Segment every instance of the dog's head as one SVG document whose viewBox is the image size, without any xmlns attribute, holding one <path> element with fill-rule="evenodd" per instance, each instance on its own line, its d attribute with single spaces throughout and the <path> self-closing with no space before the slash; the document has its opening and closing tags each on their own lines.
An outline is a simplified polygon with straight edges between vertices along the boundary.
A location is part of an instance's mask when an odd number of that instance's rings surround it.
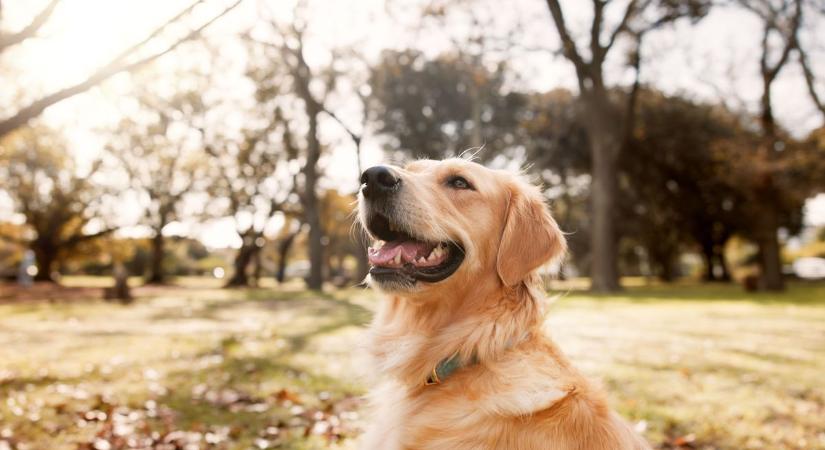
<svg viewBox="0 0 825 450">
<path fill-rule="evenodd" d="M 518 285 L 540 266 L 563 253 L 565 248 L 564 237 L 548 210 L 539 189 L 515 173 L 487 168 L 459 158 L 441 161 L 423 160 L 413 162 L 405 167 L 377 166 L 366 170 L 361 177 L 362 186 L 359 198 L 360 222 L 375 241 L 369 251 L 371 284 L 385 290 L 410 294 L 427 294 L 434 289 L 459 294 L 475 283 L 490 280 L 507 287 Z"/>
</svg>

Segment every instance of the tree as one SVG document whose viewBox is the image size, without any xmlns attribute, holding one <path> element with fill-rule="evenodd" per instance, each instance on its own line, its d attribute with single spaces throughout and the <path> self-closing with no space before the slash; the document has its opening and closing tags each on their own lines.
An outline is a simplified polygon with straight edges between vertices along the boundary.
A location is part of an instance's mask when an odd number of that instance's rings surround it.
<svg viewBox="0 0 825 450">
<path fill-rule="evenodd" d="M 748 216 L 753 226 L 749 235 L 758 246 L 758 260 L 760 272 L 760 287 L 769 290 L 781 290 L 785 288 L 782 274 L 780 244 L 778 239 L 779 227 L 797 225 L 802 196 L 812 194 L 811 185 L 801 179 L 815 166 L 815 148 L 796 141 L 778 124 L 773 107 L 775 85 L 783 71 L 794 63 L 793 54 L 797 54 L 803 77 L 814 106 L 825 116 L 825 106 L 819 93 L 810 54 L 816 48 L 806 46 L 803 33 L 808 22 L 808 28 L 816 27 L 815 20 L 825 14 L 821 2 L 806 0 L 736 0 L 738 5 L 755 16 L 761 22 L 762 32 L 759 36 L 759 74 L 761 81 L 761 92 L 757 119 L 750 125 L 760 129 L 760 137 L 752 143 L 751 148 L 738 151 L 740 162 L 735 168 L 737 176 L 749 192 L 749 197 L 753 204 Z M 795 174 L 795 179 L 789 179 L 790 174 Z"/>
<path fill-rule="evenodd" d="M 351 220 L 353 216 L 352 206 L 356 201 L 355 195 L 343 194 L 334 189 L 329 189 L 324 192 L 321 202 L 322 212 L 321 216 L 327 243 L 326 248 L 326 262 L 331 278 L 348 282 L 353 281 L 361 283 L 360 274 L 356 273 L 354 280 L 346 268 L 345 261 L 351 256 L 356 257 L 362 250 L 360 241 L 352 239 L 353 227 Z"/>
<path fill-rule="evenodd" d="M 305 135 L 305 160 L 302 170 L 304 187 L 300 196 L 303 209 L 303 216 L 309 227 L 309 248 L 310 270 L 307 280 L 307 286 L 313 290 L 321 290 L 323 282 L 323 232 L 319 199 L 317 188 L 319 173 L 318 163 L 322 153 L 322 146 L 319 135 L 319 121 L 324 108 L 322 100 L 317 99 L 312 89 L 312 84 L 318 79 L 307 62 L 304 52 L 304 29 L 293 24 L 291 30 L 281 29 L 282 42 L 279 48 L 283 62 L 289 73 L 292 89 L 302 103 L 305 117 L 308 124 Z M 326 90 L 331 89 L 330 83 L 327 83 Z M 287 44 L 290 39 L 293 45 Z"/>
<path fill-rule="evenodd" d="M 739 2 L 763 20 L 763 32 L 761 41 L 760 74 L 762 78 L 762 90 L 759 119 L 763 135 L 763 141 L 754 156 L 759 160 L 754 170 L 754 195 L 762 199 L 762 207 L 756 212 L 757 226 L 755 236 L 759 249 L 760 274 L 762 287 L 768 290 L 784 290 L 778 234 L 779 223 L 776 205 L 779 201 L 774 178 L 776 153 L 786 145 L 780 139 L 772 106 L 772 88 L 777 77 L 789 60 L 790 55 L 796 45 L 796 35 L 801 24 L 802 0 L 781 1 L 777 6 L 770 0 L 763 0 L 754 2 Z M 772 44 L 774 35 L 779 37 L 779 48 L 775 49 Z M 774 62 L 770 61 L 771 56 L 777 49 L 780 55 Z"/>
<path fill-rule="evenodd" d="M 82 81 L 43 96 L 14 112 L 0 121 L 0 139 L 38 116 L 49 106 L 86 91 L 118 73 L 134 71 L 169 53 L 185 42 L 198 38 L 206 28 L 240 4 L 241 0 L 236 1 L 202 24 L 177 39 L 163 49 L 140 57 L 133 57 L 152 42 L 191 14 L 193 10 L 206 0 L 197 0 L 147 35 L 145 39 L 125 49 Z M 29 25 L 17 33 L 0 34 L 0 53 L 12 46 L 20 43 L 36 35 L 37 31 L 48 21 L 60 0 L 51 0 Z"/>
<path fill-rule="evenodd" d="M 360 153 L 360 135 L 354 133 L 332 110 L 327 104 L 328 98 L 336 91 L 339 74 L 335 64 L 340 58 L 339 52 L 332 50 L 329 65 L 314 67 L 308 63 L 305 53 L 308 24 L 301 16 L 305 4 L 300 1 L 294 10 L 296 18 L 287 26 L 274 19 L 268 20 L 266 29 L 261 32 L 262 37 L 251 32 L 245 35 L 253 50 L 260 52 L 262 60 L 270 63 L 251 70 L 258 86 L 259 101 L 281 106 L 270 110 L 281 112 L 286 124 L 292 131 L 285 135 L 286 146 L 301 158 L 301 174 L 297 190 L 302 208 L 301 219 L 309 228 L 308 238 L 310 271 L 306 281 L 309 289 L 321 290 L 324 278 L 324 236 L 318 187 L 321 171 L 319 164 L 324 152 L 320 126 L 324 117 L 334 119 L 353 138 Z"/>
<path fill-rule="evenodd" d="M 214 182 L 210 190 L 213 196 L 228 204 L 224 205 L 225 209 L 234 219 L 237 232 L 242 242 L 233 264 L 234 272 L 227 282 L 227 287 L 246 286 L 251 282 L 248 269 L 266 242 L 264 232 L 276 215 L 289 211 L 288 203 L 294 195 L 296 174 L 289 172 L 288 163 L 297 157 L 291 143 L 292 139 L 289 128 L 280 111 L 276 109 L 273 120 L 261 128 L 246 130 L 241 141 L 237 143 L 228 140 L 220 141 L 216 139 L 205 148 L 211 158 L 210 165 Z"/>
<path fill-rule="evenodd" d="M 276 273 L 276 279 L 279 283 L 283 283 L 286 278 L 286 272 L 288 256 L 301 230 L 300 222 L 293 220 L 287 220 L 281 230 L 277 246 L 277 255 L 278 259 Z M 296 227 L 292 222 L 298 222 Z"/>
<path fill-rule="evenodd" d="M 825 96 L 818 91 L 817 82 L 817 78 L 813 68 L 810 56 L 810 52 L 801 38 L 797 35 L 796 42 L 800 65 L 802 69 L 806 85 L 811 99 L 817 109 L 825 118 Z M 821 7 L 817 10 L 815 9 L 811 15 L 825 16 L 825 7 Z"/>
<path fill-rule="evenodd" d="M 197 182 L 203 180 L 205 173 L 202 127 L 205 108 L 201 90 L 186 90 L 175 93 L 167 100 L 147 90 L 135 94 L 142 108 L 132 117 L 123 118 L 115 132 L 109 150 L 121 163 L 121 167 L 128 175 L 131 187 L 140 195 L 143 202 L 145 222 L 152 230 L 150 271 L 146 283 L 155 284 L 163 283 L 166 278 L 163 268 L 165 250 L 163 230 L 170 223 L 179 219 L 186 196 L 192 192 Z"/>
<path fill-rule="evenodd" d="M 709 281 L 720 279 L 728 280 L 729 276 L 723 250 L 726 242 L 733 234 L 745 230 L 748 223 L 742 218 L 747 202 L 741 187 L 728 176 L 738 162 L 719 147 L 736 144 L 745 145 L 751 142 L 752 133 L 742 127 L 737 116 L 719 106 L 699 103 L 649 90 L 643 90 L 639 96 L 634 130 L 628 145 L 633 157 L 620 160 L 622 228 L 626 236 L 631 236 L 645 248 L 653 270 L 663 280 L 669 281 L 675 276 L 674 263 L 682 250 L 698 248 L 705 259 L 705 279 Z"/>
<path fill-rule="evenodd" d="M 477 63 L 473 57 L 460 51 L 429 59 L 416 50 L 388 51 L 383 53 L 380 61 L 372 68 L 369 82 L 371 87 L 371 115 L 378 125 L 378 132 L 391 137 L 390 148 L 399 150 L 411 157 L 441 158 L 457 155 L 470 148 L 487 147 L 494 150 L 493 155 L 517 144 L 516 133 L 525 101 L 521 94 L 505 91 L 506 65 L 500 64 L 492 70 Z"/>
<path fill-rule="evenodd" d="M 619 290 L 618 256 L 617 251 L 618 241 L 615 228 L 616 194 L 618 189 L 617 166 L 622 145 L 632 125 L 620 119 L 632 117 L 634 96 L 630 95 L 622 106 L 611 100 L 604 76 L 604 66 L 607 56 L 624 34 L 632 37 L 636 49 L 640 48 L 645 34 L 682 17 L 700 18 L 707 13 L 709 2 L 702 1 L 646 0 L 629 0 L 617 25 L 611 30 L 607 30 L 605 10 L 609 2 L 604 0 L 592 0 L 593 12 L 587 48 L 589 52 L 584 52 L 577 44 L 568 26 L 559 0 L 546 0 L 561 43 L 561 53 L 575 68 L 579 90 L 588 119 L 586 128 L 589 141 L 592 164 L 592 218 L 591 245 L 593 254 L 591 270 L 592 290 L 606 292 Z M 637 58 L 633 63 L 638 75 L 639 59 L 637 50 Z"/>
<path fill-rule="evenodd" d="M 776 178 L 784 165 L 781 160 L 787 158 L 781 154 L 787 145 L 787 136 L 783 136 L 778 127 L 773 109 L 773 88 L 778 77 L 790 61 L 791 54 L 798 47 L 798 33 L 802 24 L 803 0 L 766 0 L 748 1 L 740 0 L 739 4 L 759 18 L 763 27 L 760 44 L 760 72 L 762 87 L 759 111 L 759 123 L 763 137 L 747 160 L 747 170 L 752 176 L 750 185 L 754 199 L 759 199 L 760 207 L 755 209 L 753 216 L 756 225 L 753 236 L 759 248 L 760 284 L 766 290 L 784 290 L 782 273 L 780 247 L 778 238 L 779 216 L 778 206 L 782 200 Z"/>
<path fill-rule="evenodd" d="M 92 180 L 102 165 L 100 160 L 95 161 L 88 170 L 81 171 L 67 153 L 60 135 L 50 130 L 30 128 L 18 131 L 8 137 L 0 148 L 1 163 L 0 176 L 5 182 L 3 188 L 13 200 L 17 212 L 23 215 L 28 231 L 26 238 L 17 242 L 31 248 L 35 254 L 38 271 L 35 279 L 39 281 L 53 281 L 53 274 L 60 259 L 81 244 L 114 231 L 100 220 L 102 203 L 105 193 L 99 185 Z M 96 231 L 88 230 L 96 227 Z"/>
<path fill-rule="evenodd" d="M 708 273 L 714 273 L 713 266 L 724 267 L 722 248 L 728 237 L 738 230 L 743 202 L 738 189 L 728 178 L 730 160 L 718 158 L 717 146 L 732 140 L 742 132 L 738 117 L 717 106 L 700 104 L 678 97 L 670 97 L 651 89 L 638 89 L 635 93 L 612 89 L 611 96 L 621 102 L 629 95 L 637 95 L 635 118 L 623 150 L 634 157 L 623 158 L 618 162 L 617 210 L 622 218 L 616 229 L 623 237 L 622 249 L 631 253 L 621 255 L 621 261 L 638 263 L 640 248 L 654 274 L 667 281 L 676 276 L 675 264 L 681 251 L 696 248 L 707 249 Z M 530 95 L 528 119 L 523 124 L 529 159 L 535 172 L 541 175 L 554 201 L 554 214 L 564 230 L 568 231 L 573 264 L 586 267 L 591 253 L 586 237 L 591 222 L 582 200 L 588 195 L 589 173 L 591 163 L 586 125 L 588 118 L 582 99 L 565 90 Z"/>
<path fill-rule="evenodd" d="M 356 192 L 360 191 L 361 185 L 360 177 L 363 172 L 362 161 L 362 144 L 368 131 L 368 125 L 371 119 L 369 94 L 370 90 L 368 84 L 357 81 L 353 82 L 353 72 L 365 72 L 368 77 L 369 67 L 362 57 L 354 51 L 350 51 L 348 61 L 358 68 L 348 67 L 347 71 L 350 75 L 350 82 L 357 85 L 353 88 L 353 95 L 349 95 L 349 99 L 356 98 L 361 109 L 360 131 L 356 130 L 352 125 L 337 114 L 330 108 L 325 106 L 324 112 L 337 123 L 343 129 L 354 145 L 356 165 L 356 172 L 354 176 Z M 362 283 L 369 273 L 369 263 L 367 253 L 369 245 L 369 240 L 366 233 L 355 233 L 353 238 L 356 248 L 354 254 L 357 264 L 355 279 Z M 355 221 L 352 226 L 359 227 L 361 222 Z M 341 62 L 341 58 L 336 62 Z M 289 243 L 291 246 L 292 239 Z"/>
</svg>

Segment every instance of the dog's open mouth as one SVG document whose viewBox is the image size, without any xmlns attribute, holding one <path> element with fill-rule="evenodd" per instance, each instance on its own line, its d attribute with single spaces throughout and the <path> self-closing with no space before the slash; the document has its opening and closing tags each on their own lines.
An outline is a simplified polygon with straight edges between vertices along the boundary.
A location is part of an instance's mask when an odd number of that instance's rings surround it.
<svg viewBox="0 0 825 450">
<path fill-rule="evenodd" d="M 432 242 L 415 237 L 383 215 L 374 213 L 368 224 L 369 232 L 379 239 L 368 251 L 369 262 L 372 266 L 370 273 L 373 279 L 380 282 L 391 281 L 412 283 L 416 281 L 437 282 L 446 279 L 456 271 L 464 259 L 464 250 L 454 242 Z"/>
</svg>

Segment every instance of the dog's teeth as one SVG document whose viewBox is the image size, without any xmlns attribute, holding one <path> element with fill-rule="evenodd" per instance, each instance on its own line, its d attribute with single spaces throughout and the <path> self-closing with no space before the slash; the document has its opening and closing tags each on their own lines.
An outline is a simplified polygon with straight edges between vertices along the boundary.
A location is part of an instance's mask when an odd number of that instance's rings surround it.
<svg viewBox="0 0 825 450">
<path fill-rule="evenodd" d="M 423 257 L 419 257 L 417 260 L 418 263 L 424 263 L 426 262 L 426 258 L 422 256 Z"/>
<path fill-rule="evenodd" d="M 433 253 L 432 251 L 428 257 L 427 256 L 427 261 L 429 261 L 431 262 L 435 260 L 437 256 L 436 255 L 434 250 Z"/>
<path fill-rule="evenodd" d="M 394 259 L 394 263 L 396 264 L 400 264 L 401 260 L 401 253 L 397 253 Z"/>
</svg>

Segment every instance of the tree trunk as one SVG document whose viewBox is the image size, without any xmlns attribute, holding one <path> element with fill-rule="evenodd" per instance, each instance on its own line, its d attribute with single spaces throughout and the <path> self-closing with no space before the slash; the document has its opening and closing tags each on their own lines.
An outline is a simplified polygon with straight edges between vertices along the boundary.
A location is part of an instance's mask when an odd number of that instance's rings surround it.
<svg viewBox="0 0 825 450">
<path fill-rule="evenodd" d="M 731 276 L 724 251 L 724 245 L 721 245 L 721 249 L 717 253 L 717 260 L 721 269 L 721 276 L 718 281 L 731 282 Z"/>
<path fill-rule="evenodd" d="M 777 232 L 777 214 L 774 208 L 770 205 L 765 205 L 764 209 L 760 215 L 757 225 L 757 241 L 759 248 L 760 282 L 760 287 L 765 290 L 774 291 L 780 291 L 784 289 L 784 282 L 782 274 L 780 247 Z"/>
<path fill-rule="evenodd" d="M 605 100 L 591 99 L 587 102 L 590 119 L 588 128 L 590 140 L 592 164 L 592 190 L 591 194 L 592 222 L 591 246 L 592 250 L 591 277 L 591 290 L 598 292 L 614 292 L 620 289 L 618 270 L 618 243 L 615 229 L 614 212 L 616 205 L 616 193 L 618 188 L 617 175 L 617 158 L 622 139 L 618 128 L 610 123 L 609 111 L 611 107 L 605 93 Z"/>
<path fill-rule="evenodd" d="M 333 255 L 329 255 L 326 257 L 325 266 L 326 268 L 325 273 L 328 279 L 332 280 L 341 274 L 336 269 L 335 261 L 335 257 Z"/>
<path fill-rule="evenodd" d="M 317 206 L 310 206 L 306 212 L 307 220 L 310 226 L 309 233 L 309 245 L 310 271 L 307 280 L 307 288 L 314 290 L 321 290 L 323 281 L 323 247 L 322 242 L 323 236 Z"/>
<path fill-rule="evenodd" d="M 667 283 L 672 282 L 676 277 L 675 262 L 677 259 L 678 252 L 673 250 L 666 246 L 662 246 L 660 242 L 654 242 L 646 246 L 646 251 L 648 262 L 650 266 L 650 273 L 655 275 L 661 281 Z"/>
<path fill-rule="evenodd" d="M 146 281 L 147 284 L 163 284 L 165 281 L 165 275 L 163 269 L 163 262 L 165 250 L 165 240 L 162 233 L 163 225 L 155 230 L 155 234 L 152 239 L 151 244 L 151 250 L 152 254 L 151 259 L 150 274 Z"/>
<path fill-rule="evenodd" d="M 252 282 L 253 286 L 259 286 L 259 281 L 262 275 L 262 261 L 263 247 L 259 247 L 256 243 L 253 258 L 254 262 L 254 266 L 253 277 Z"/>
<path fill-rule="evenodd" d="M 285 273 L 287 265 L 289 251 L 300 230 L 299 226 L 299 230 L 286 236 L 278 245 L 278 266 L 276 274 L 276 279 L 279 283 L 283 283 L 285 280 Z"/>
<path fill-rule="evenodd" d="M 757 209 L 756 228 L 756 240 L 759 247 L 760 287 L 765 290 L 778 291 L 784 290 L 784 283 L 782 278 L 780 249 L 778 238 L 779 219 L 777 208 L 778 195 L 775 195 L 776 189 L 773 182 L 773 174 L 770 167 L 771 163 L 775 161 L 778 140 L 776 123 L 772 108 L 772 85 L 787 60 L 784 56 L 778 61 L 776 66 L 772 68 L 766 65 L 769 49 L 767 45 L 767 40 L 764 39 L 761 69 L 763 81 L 760 118 L 763 135 L 763 150 L 767 160 L 763 163 L 768 167 L 767 172 L 758 177 L 755 196 L 761 203 L 761 207 Z M 792 25 L 794 34 L 798 25 L 801 12 L 800 3 L 796 2 L 796 17 Z M 794 45 L 792 39 L 785 45 L 790 46 Z M 793 47 L 786 47 L 785 56 L 787 56 L 787 50 Z"/>
<path fill-rule="evenodd" d="M 781 269 L 781 257 L 778 236 L 779 221 L 776 203 L 778 198 L 773 182 L 773 174 L 769 172 L 761 176 L 756 189 L 756 197 L 763 200 L 756 219 L 756 240 L 759 248 L 760 288 L 765 290 L 774 291 L 784 290 L 784 284 Z M 771 91 L 771 82 L 766 79 L 762 99 L 761 123 L 763 128 L 765 151 L 769 165 L 775 159 L 777 138 L 775 119 L 772 112 Z"/>
<path fill-rule="evenodd" d="M 675 272 L 674 268 L 673 259 L 668 257 L 664 257 L 658 264 L 659 268 L 658 272 L 658 276 L 659 280 L 663 282 L 668 283 L 672 282 L 675 278 Z"/>
<path fill-rule="evenodd" d="M 241 248 L 238 251 L 233 264 L 234 268 L 234 272 L 232 276 L 225 285 L 225 287 L 238 287 L 247 286 L 249 283 L 249 278 L 247 272 L 247 268 L 254 258 L 255 252 L 254 238 L 250 240 L 245 238 Z"/>
<path fill-rule="evenodd" d="M 714 264 L 715 258 L 714 246 L 712 242 L 706 241 L 702 243 L 702 252 L 705 265 L 705 271 L 703 277 L 703 281 L 709 282 L 718 281 L 714 271 Z"/>
<path fill-rule="evenodd" d="M 128 284 L 128 272 L 122 262 L 117 261 L 114 265 L 113 270 L 114 287 L 104 289 L 104 299 L 109 300 L 118 300 L 123 304 L 129 304 L 133 301 Z"/>
<path fill-rule="evenodd" d="M 307 288 L 318 291 L 322 289 L 324 260 L 323 253 L 323 232 L 320 214 L 320 208 L 316 188 L 318 178 L 317 165 L 321 152 L 321 146 L 318 136 L 318 116 L 321 111 L 317 104 L 310 101 L 306 103 L 309 120 L 307 161 L 304 169 L 305 181 L 304 204 L 304 214 L 309 227 L 308 243 L 309 247 L 310 270 L 307 280 Z"/>
<path fill-rule="evenodd" d="M 54 282 L 52 275 L 54 269 L 54 265 L 57 259 L 57 249 L 48 242 L 42 242 L 34 241 L 31 249 L 34 251 L 36 264 L 38 271 L 34 277 L 34 281 L 50 282 Z"/>
</svg>

